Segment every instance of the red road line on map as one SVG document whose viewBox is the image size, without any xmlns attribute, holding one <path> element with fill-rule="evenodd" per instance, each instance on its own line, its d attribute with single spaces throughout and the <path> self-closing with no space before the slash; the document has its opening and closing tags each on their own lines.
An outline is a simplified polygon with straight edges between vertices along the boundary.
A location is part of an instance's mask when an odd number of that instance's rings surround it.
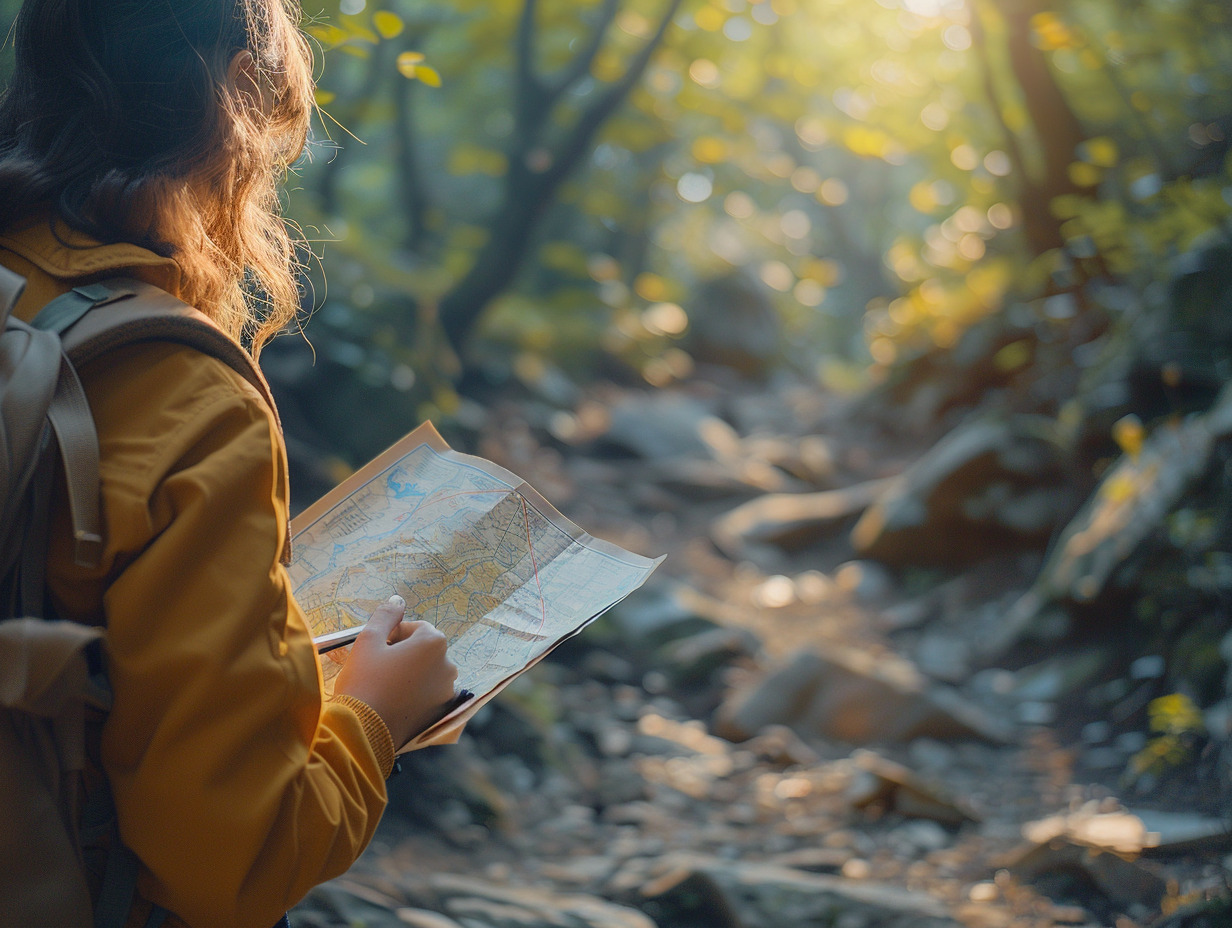
<svg viewBox="0 0 1232 928">
<path fill-rule="evenodd" d="M 531 554 L 535 577 L 541 602 L 542 616 L 540 631 L 544 629 L 547 623 L 546 610 L 546 602 L 542 592 L 542 588 L 537 565 L 537 557 L 535 553 L 529 522 L 529 516 L 527 504 L 524 498 L 519 497 L 523 509 L 528 545 Z"/>
</svg>

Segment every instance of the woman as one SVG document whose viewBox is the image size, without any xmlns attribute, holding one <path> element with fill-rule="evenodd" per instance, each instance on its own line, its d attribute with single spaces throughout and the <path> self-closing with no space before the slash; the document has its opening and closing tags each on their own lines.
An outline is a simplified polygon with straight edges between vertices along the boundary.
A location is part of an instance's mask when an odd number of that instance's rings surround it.
<svg viewBox="0 0 1232 928">
<path fill-rule="evenodd" d="M 240 376 L 219 361 L 180 346 L 156 342 L 117 350 L 80 371 L 100 435 L 105 554 L 95 571 L 74 564 L 63 499 L 54 508 L 47 585 L 58 616 L 107 627 L 107 665 L 115 706 L 88 737 L 94 763 L 87 790 L 110 784 L 122 840 L 139 861 L 137 896 L 127 920 L 139 925 L 161 906 L 179 923 L 270 926 L 314 885 L 346 870 L 370 839 L 386 801 L 385 785 L 395 749 L 432 720 L 452 696 L 456 671 L 445 656 L 444 637 L 424 623 L 402 621 L 404 606 L 395 599 L 377 611 L 337 681 L 338 698 L 323 705 L 314 647 L 281 563 L 288 514 L 285 454 L 274 414 Z M 312 101 L 311 56 L 299 31 L 296 0 L 25 0 L 15 29 L 16 73 L 0 104 L 0 263 L 29 280 L 16 314 L 27 321 L 51 298 L 89 280 L 124 274 L 156 284 L 199 308 L 255 353 L 298 309 L 295 252 L 278 212 L 278 183 L 304 145 Z"/>
</svg>

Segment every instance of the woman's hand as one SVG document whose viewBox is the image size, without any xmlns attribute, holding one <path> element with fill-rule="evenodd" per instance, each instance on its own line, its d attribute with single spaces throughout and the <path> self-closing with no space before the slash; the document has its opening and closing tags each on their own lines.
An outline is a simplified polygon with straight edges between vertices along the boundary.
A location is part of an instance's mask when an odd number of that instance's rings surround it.
<svg viewBox="0 0 1232 928">
<path fill-rule="evenodd" d="M 366 626 L 356 639 L 346 662 L 335 680 L 335 692 L 352 696 L 371 706 L 385 722 L 398 750 L 438 719 L 453 698 L 457 669 L 448 659 L 446 636 L 428 622 L 404 621 L 405 601 L 396 595 L 375 610 Z"/>
</svg>

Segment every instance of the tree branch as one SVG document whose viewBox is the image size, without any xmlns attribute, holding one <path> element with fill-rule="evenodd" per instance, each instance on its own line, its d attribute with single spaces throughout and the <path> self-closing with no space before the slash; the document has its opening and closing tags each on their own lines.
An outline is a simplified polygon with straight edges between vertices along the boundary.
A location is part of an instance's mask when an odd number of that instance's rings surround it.
<svg viewBox="0 0 1232 928">
<path fill-rule="evenodd" d="M 352 92 L 341 95 L 331 109 L 337 112 L 339 120 L 350 131 L 356 131 L 375 98 L 382 79 L 391 68 L 388 52 L 379 45 L 370 56 L 367 69 L 362 80 L 352 87 Z M 340 148 L 335 148 L 332 156 L 321 168 L 317 190 L 324 213 L 328 216 L 338 212 L 338 184 L 343 161 Z"/>
<path fill-rule="evenodd" d="M 549 98 L 554 102 L 572 87 L 588 75 L 600 50 L 607 30 L 615 18 L 620 6 L 620 0 L 604 0 L 597 22 L 586 45 L 558 75 L 548 90 Z"/>
<path fill-rule="evenodd" d="M 490 236 L 467 273 L 442 299 L 440 305 L 441 326 L 451 344 L 462 354 L 467 339 L 488 303 L 512 282 L 521 266 L 532 240 L 532 231 L 559 185 L 584 157 L 596 132 L 621 104 L 637 84 L 680 7 L 682 0 L 671 0 L 653 35 L 631 60 L 625 74 L 580 116 L 554 154 L 546 170 L 534 171 L 527 163 L 525 155 L 536 146 L 537 139 L 528 135 L 520 139 L 505 179 L 505 196 L 490 227 Z"/>
<path fill-rule="evenodd" d="M 413 97 L 416 92 L 416 81 L 404 80 L 401 86 L 395 88 L 395 140 L 399 190 L 401 205 L 408 224 L 405 246 L 412 252 L 421 251 L 426 235 L 426 215 L 430 205 L 430 201 L 415 143 L 413 121 Z"/>
<path fill-rule="evenodd" d="M 529 137 L 545 115 L 550 103 L 545 102 L 545 87 L 535 68 L 536 28 L 536 16 L 537 0 L 524 0 L 515 40 L 515 102 L 514 111 L 517 137 Z"/>
<path fill-rule="evenodd" d="M 672 0 L 654 34 L 631 60 L 625 74 L 602 95 L 599 100 L 582 114 L 562 142 L 550 168 L 545 173 L 545 179 L 553 187 L 567 175 L 586 152 L 595 133 L 624 101 L 632 90 L 640 81 L 653 54 L 660 44 L 683 0 Z"/>
<path fill-rule="evenodd" d="M 972 0 L 968 9 L 972 44 L 976 48 L 981 70 L 981 80 L 985 95 L 1002 132 L 1005 147 L 1015 174 L 1020 177 L 1023 184 L 1030 184 L 1027 162 L 1018 136 L 1006 121 L 1002 104 L 1001 94 L 996 87 L 993 68 L 987 43 L 987 35 L 977 0 Z"/>
</svg>

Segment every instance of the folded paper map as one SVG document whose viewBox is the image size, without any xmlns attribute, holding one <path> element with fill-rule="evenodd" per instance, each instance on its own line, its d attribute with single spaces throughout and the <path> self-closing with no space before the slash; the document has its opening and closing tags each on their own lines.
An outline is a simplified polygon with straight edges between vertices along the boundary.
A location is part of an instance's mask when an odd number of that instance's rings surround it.
<svg viewBox="0 0 1232 928">
<path fill-rule="evenodd" d="M 524 481 L 490 461 L 452 451 L 430 423 L 423 424 L 292 521 L 293 557 L 289 570 L 295 597 L 305 612 L 321 656 L 327 694 L 347 652 L 337 645 L 350 643 L 376 607 L 396 593 L 407 601 L 407 618 L 430 621 L 448 636 L 450 658 L 459 669 L 457 685 L 475 694 L 402 749 L 455 740 L 467 718 L 512 679 L 643 584 L 659 563 L 590 536 L 564 517 Z"/>
</svg>

